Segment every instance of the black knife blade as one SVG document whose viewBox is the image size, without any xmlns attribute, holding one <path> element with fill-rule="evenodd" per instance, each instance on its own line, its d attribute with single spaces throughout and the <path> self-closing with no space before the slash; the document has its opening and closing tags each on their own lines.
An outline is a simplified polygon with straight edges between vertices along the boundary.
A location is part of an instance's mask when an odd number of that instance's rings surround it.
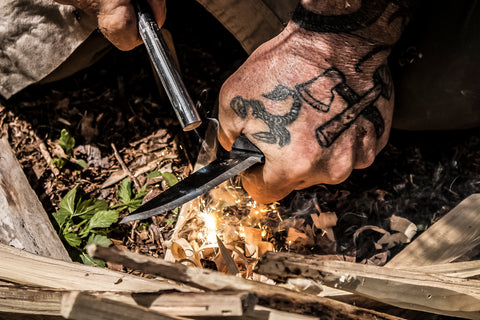
<svg viewBox="0 0 480 320">
<path fill-rule="evenodd" d="M 264 157 L 263 153 L 244 136 L 240 136 L 235 142 L 228 156 L 215 160 L 192 174 L 144 204 L 130 215 L 122 219 L 121 224 L 132 221 L 145 219 L 165 212 L 173 209 L 203 194 L 225 181 L 249 168 L 255 164 L 262 162 Z"/>
</svg>

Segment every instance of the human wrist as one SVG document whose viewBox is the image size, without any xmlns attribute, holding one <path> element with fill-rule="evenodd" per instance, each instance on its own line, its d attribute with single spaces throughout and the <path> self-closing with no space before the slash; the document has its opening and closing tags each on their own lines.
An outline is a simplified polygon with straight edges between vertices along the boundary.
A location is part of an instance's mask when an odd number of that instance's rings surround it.
<svg viewBox="0 0 480 320">
<path fill-rule="evenodd" d="M 381 0 L 377 1 L 355 0 L 301 0 L 292 17 L 292 22 L 306 31 L 322 34 L 342 34 L 363 39 L 375 45 L 392 45 L 398 40 L 404 27 L 408 21 L 408 0 Z"/>
</svg>

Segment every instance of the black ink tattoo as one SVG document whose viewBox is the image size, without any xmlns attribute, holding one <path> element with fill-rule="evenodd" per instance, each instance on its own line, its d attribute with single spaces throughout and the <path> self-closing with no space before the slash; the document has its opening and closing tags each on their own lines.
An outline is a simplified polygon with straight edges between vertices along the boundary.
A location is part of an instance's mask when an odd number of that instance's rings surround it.
<svg viewBox="0 0 480 320">
<path fill-rule="evenodd" d="M 362 96 L 355 92 L 346 82 L 345 75 L 336 68 L 330 68 L 320 75 L 304 83 L 296 85 L 294 89 L 281 85 L 276 86 L 272 92 L 262 95 L 272 101 L 284 101 L 292 97 L 292 107 L 285 115 L 276 115 L 266 111 L 265 105 L 261 101 L 253 99 L 248 99 L 238 96 L 232 99 L 230 106 L 240 118 L 245 119 L 251 110 L 252 117 L 262 120 L 268 127 L 269 131 L 253 133 L 253 137 L 258 140 L 270 144 L 278 143 L 281 148 L 290 143 L 291 137 L 290 133 L 286 127 L 292 123 L 298 118 L 302 105 L 302 101 L 322 112 L 329 112 L 336 93 L 348 104 L 346 109 L 321 126 L 316 129 L 317 142 L 323 147 L 328 147 L 361 115 L 374 124 L 377 137 L 381 136 L 386 128 L 381 112 L 373 105 L 380 95 L 387 99 L 391 97 L 393 89 L 387 65 L 383 65 L 376 70 L 373 79 L 374 86 Z M 334 82 L 330 91 L 331 95 L 326 100 L 322 101 L 314 97 L 310 88 L 321 78 L 328 78 Z"/>
<path fill-rule="evenodd" d="M 283 101 L 292 98 L 292 105 L 289 111 L 282 115 L 273 114 L 267 111 L 264 104 L 260 100 L 248 99 L 238 96 L 231 100 L 230 106 L 241 119 L 247 118 L 251 110 L 251 116 L 264 122 L 270 131 L 254 132 L 253 137 L 258 140 L 270 144 L 277 144 L 281 147 L 289 144 L 291 140 L 291 135 L 287 127 L 299 117 L 303 102 L 315 109 L 325 113 L 329 112 L 336 95 L 346 103 L 346 108 L 332 117 L 326 122 L 316 128 L 315 132 L 318 144 L 326 148 L 330 147 L 343 132 L 352 126 L 356 119 L 362 116 L 373 124 L 377 138 L 381 137 L 385 131 L 385 122 L 381 113 L 375 105 L 380 96 L 389 101 L 393 94 L 393 85 L 387 65 L 380 65 L 373 74 L 372 87 L 361 95 L 348 85 L 344 74 L 338 68 L 329 68 L 319 75 L 292 88 L 282 85 L 277 85 L 272 92 L 262 96 L 272 101 Z M 299 4 L 292 17 L 292 21 L 300 27 L 306 30 L 321 33 L 347 33 L 352 34 L 356 31 L 369 27 L 379 20 L 391 3 L 398 7 L 388 18 L 387 23 L 390 24 L 398 18 L 402 19 L 402 26 L 405 24 L 408 4 L 408 0 L 363 0 L 359 9 L 352 13 L 336 15 L 326 15 L 313 12 Z M 378 44 L 357 61 L 355 68 L 356 73 L 363 73 L 362 65 L 381 52 L 390 50 L 391 44 Z M 330 94 L 320 99 L 314 95 L 319 80 L 325 80 L 327 77 L 331 84 Z M 326 85 L 322 83 L 320 87 Z"/>
<path fill-rule="evenodd" d="M 290 143 L 290 133 L 285 127 L 293 122 L 298 118 L 302 104 L 302 103 L 296 91 L 282 85 L 278 85 L 272 92 L 262 95 L 266 98 L 273 101 L 283 101 L 292 96 L 293 101 L 291 109 L 285 115 L 276 115 L 268 112 L 261 101 L 253 99 L 245 99 L 242 97 L 238 96 L 232 99 L 230 106 L 240 118 L 245 119 L 248 115 L 248 110 L 251 109 L 251 114 L 254 118 L 262 120 L 268 127 L 270 131 L 268 132 L 258 132 L 253 134 L 253 137 L 258 140 L 270 144 L 278 143 L 280 147 L 282 147 Z"/>
<path fill-rule="evenodd" d="M 321 147 L 330 147 L 340 135 L 351 126 L 358 117 L 362 115 L 374 125 L 377 139 L 385 132 L 385 122 L 379 110 L 374 104 L 379 97 L 382 96 L 387 99 L 390 99 L 393 89 L 388 66 L 382 65 L 375 71 L 373 79 L 374 86 L 361 97 L 350 87 L 344 82 L 337 86 L 337 92 L 346 102 L 348 106 L 344 110 L 316 129 L 316 138 Z"/>
<path fill-rule="evenodd" d="M 355 64 L 355 71 L 358 72 L 363 72 L 363 70 L 361 68 L 362 65 L 367 61 L 377 54 L 383 51 L 387 51 L 391 49 L 391 46 L 389 45 L 378 45 L 380 46 L 376 46 L 371 50 L 364 56 Z"/>
<path fill-rule="evenodd" d="M 376 22 L 384 12 L 387 7 L 393 1 L 389 0 L 378 0 L 376 1 L 362 1 L 361 7 L 356 11 L 352 13 L 340 15 L 325 15 L 313 12 L 299 4 L 292 17 L 292 21 L 306 30 L 321 33 L 333 33 L 350 32 L 365 28 Z"/>
</svg>

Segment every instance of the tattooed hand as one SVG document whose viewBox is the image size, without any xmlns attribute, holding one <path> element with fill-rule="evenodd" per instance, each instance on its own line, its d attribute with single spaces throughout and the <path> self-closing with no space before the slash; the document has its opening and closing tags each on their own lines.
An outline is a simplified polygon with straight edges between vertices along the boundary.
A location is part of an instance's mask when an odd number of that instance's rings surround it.
<svg viewBox="0 0 480 320">
<path fill-rule="evenodd" d="M 265 153 L 265 164 L 247 171 L 242 178 L 244 187 L 255 200 L 265 203 L 281 199 L 292 191 L 321 183 L 336 184 L 346 179 L 353 169 L 365 168 L 371 164 L 378 153 L 387 143 L 393 109 L 393 88 L 386 60 L 391 47 L 397 40 L 405 23 L 404 9 L 400 4 L 385 0 L 377 1 L 349 1 L 350 7 L 346 6 L 343 0 L 304 0 L 297 9 L 291 21 L 282 33 L 257 49 L 241 67 L 224 83 L 220 95 L 219 119 L 220 123 L 219 140 L 224 147 L 230 149 L 233 141 L 243 133 Z"/>
<path fill-rule="evenodd" d="M 135 12 L 130 0 L 55 0 L 62 4 L 72 5 L 85 12 L 96 17 L 98 22 L 98 27 L 107 39 L 118 48 L 126 51 L 134 48 L 142 43 L 137 31 L 136 18 Z M 147 0 L 154 14 L 156 20 L 161 28 L 165 20 L 166 11 L 165 0 Z"/>
</svg>

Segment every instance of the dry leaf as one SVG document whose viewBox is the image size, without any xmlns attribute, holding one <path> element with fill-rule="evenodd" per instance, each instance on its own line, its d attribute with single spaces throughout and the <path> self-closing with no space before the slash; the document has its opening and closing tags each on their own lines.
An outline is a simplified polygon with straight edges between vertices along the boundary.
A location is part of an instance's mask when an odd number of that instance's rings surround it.
<svg viewBox="0 0 480 320">
<path fill-rule="evenodd" d="M 416 225 L 409 220 L 405 218 L 394 215 L 390 218 L 390 229 L 394 231 L 398 231 L 406 236 L 407 240 L 406 242 L 410 242 L 413 237 L 414 237 L 418 230 Z"/>
<path fill-rule="evenodd" d="M 379 248 L 375 247 L 378 249 L 382 249 L 385 244 L 387 249 L 390 249 L 398 245 L 398 244 L 410 242 L 406 235 L 402 234 L 404 233 L 396 232 L 398 233 L 391 234 L 387 233 L 382 236 L 376 243 L 380 246 Z"/>
<path fill-rule="evenodd" d="M 389 234 L 389 232 L 379 227 L 371 225 L 365 225 L 367 226 L 362 226 L 362 227 L 356 230 L 353 236 L 353 240 L 355 247 L 356 245 L 356 241 L 358 237 L 363 231 L 370 230 L 378 232 L 384 234 Z"/>
<path fill-rule="evenodd" d="M 274 247 L 272 243 L 264 241 L 263 241 L 258 244 L 258 258 L 261 258 L 263 255 L 264 254 L 269 251 L 274 251 Z"/>
<path fill-rule="evenodd" d="M 337 217 L 336 213 L 332 212 L 321 212 L 318 214 L 312 214 L 310 215 L 312 219 L 314 226 L 318 229 L 324 230 L 328 228 L 330 228 L 336 226 L 337 222 Z"/>
<path fill-rule="evenodd" d="M 294 228 L 289 228 L 288 231 L 287 239 L 286 240 L 287 244 L 292 245 L 290 246 L 301 247 L 312 246 L 314 243 L 314 239 L 310 238 L 304 233 L 301 232 Z"/>
<path fill-rule="evenodd" d="M 176 240 L 172 243 L 171 250 L 173 257 L 178 260 L 188 259 L 195 260 L 195 252 L 193 248 L 191 246 L 186 239 L 181 238 Z"/>
</svg>

